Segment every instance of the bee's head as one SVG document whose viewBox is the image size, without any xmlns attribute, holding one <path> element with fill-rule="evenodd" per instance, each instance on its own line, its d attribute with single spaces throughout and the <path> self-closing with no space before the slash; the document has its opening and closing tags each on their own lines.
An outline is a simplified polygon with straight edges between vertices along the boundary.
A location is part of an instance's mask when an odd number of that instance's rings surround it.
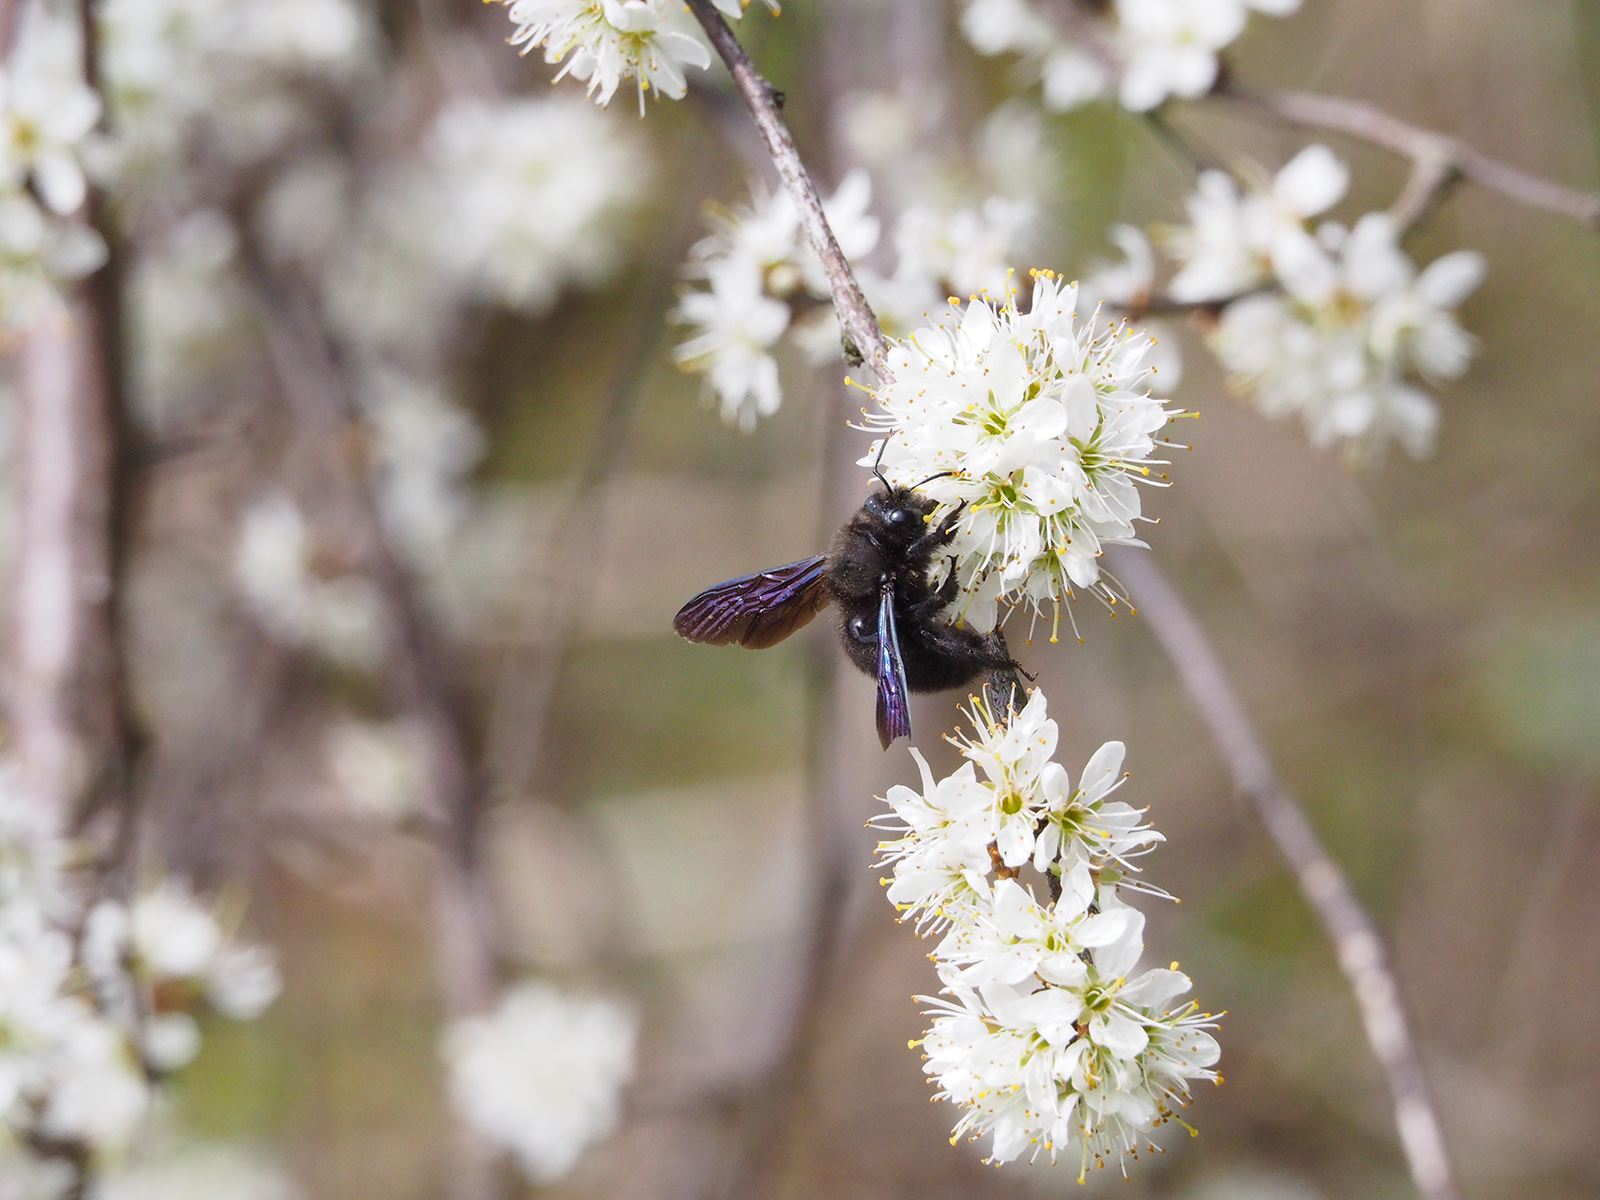
<svg viewBox="0 0 1600 1200">
<path fill-rule="evenodd" d="M 864 511 L 893 534 L 903 534 L 909 539 L 920 536 L 927 517 L 935 507 L 935 502 L 909 488 L 885 486 L 871 495 L 864 505 Z"/>
</svg>

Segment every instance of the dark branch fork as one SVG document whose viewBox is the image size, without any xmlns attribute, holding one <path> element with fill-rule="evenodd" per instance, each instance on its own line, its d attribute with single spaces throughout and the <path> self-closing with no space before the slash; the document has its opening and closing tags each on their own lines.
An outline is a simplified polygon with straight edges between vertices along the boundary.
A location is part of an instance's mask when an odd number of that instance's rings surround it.
<svg viewBox="0 0 1600 1200">
<path fill-rule="evenodd" d="M 1250 802 L 1334 943 L 1361 1013 L 1369 1043 L 1383 1070 L 1394 1102 L 1396 1124 L 1413 1181 L 1424 1200 L 1458 1200 L 1452 1170 L 1395 979 L 1388 966 L 1381 937 L 1290 792 L 1279 779 L 1204 632 L 1150 557 L 1118 552 L 1117 566 L 1205 719 L 1240 795 Z M 887 342 L 833 238 L 819 200 L 774 102 L 774 90 L 753 66 L 729 27 L 707 0 L 688 0 L 744 95 L 781 176 L 803 214 L 807 229 L 827 268 L 842 328 L 872 363 L 881 381 L 888 381 Z M 991 694 L 998 698 L 1015 685 L 1009 678 L 991 680 Z M 1471 172 L 1461 159 L 1461 171 L 1484 183 L 1484 160 L 1475 160 Z M 1577 215 L 1571 208 L 1537 205 Z M 1486 174 L 1504 183 L 1504 175 Z"/>
</svg>

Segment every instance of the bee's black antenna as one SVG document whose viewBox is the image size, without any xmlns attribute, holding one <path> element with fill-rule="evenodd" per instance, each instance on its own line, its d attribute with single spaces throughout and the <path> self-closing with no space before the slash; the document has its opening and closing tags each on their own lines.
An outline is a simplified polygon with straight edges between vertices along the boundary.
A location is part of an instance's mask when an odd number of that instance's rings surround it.
<svg viewBox="0 0 1600 1200">
<path fill-rule="evenodd" d="M 910 490 L 915 490 L 930 482 L 939 478 L 952 476 L 957 473 L 953 471 L 944 471 L 934 474 L 926 478 L 913 486 Z"/>
<path fill-rule="evenodd" d="M 881 471 L 881 463 L 887 448 L 892 433 L 887 433 L 880 444 L 880 448 L 872 468 L 872 473 L 882 485 L 886 491 L 893 491 L 892 487 Z"/>
</svg>

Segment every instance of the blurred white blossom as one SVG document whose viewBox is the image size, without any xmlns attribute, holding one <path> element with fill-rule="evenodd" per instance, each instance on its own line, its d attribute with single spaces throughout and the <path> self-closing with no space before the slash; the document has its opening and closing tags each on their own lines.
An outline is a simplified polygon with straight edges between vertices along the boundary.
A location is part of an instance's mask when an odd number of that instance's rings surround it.
<svg viewBox="0 0 1600 1200">
<path fill-rule="evenodd" d="M 349 571 L 325 578 L 313 571 L 313 548 L 309 531 L 297 506 L 285 495 L 275 492 L 258 501 L 245 513 L 234 561 L 234 575 L 246 600 L 266 631 L 286 643 L 313 648 L 334 662 L 358 668 L 371 667 L 381 657 L 386 631 L 383 603 L 375 585 L 364 576 Z"/>
<path fill-rule="evenodd" d="M 49 822 L 28 811 L 39 806 L 22 792 L 11 764 L 0 762 L 0 1172 L 46 1189 L 58 1173 L 13 1163 L 26 1146 L 64 1146 L 99 1168 L 115 1161 L 140 1131 L 155 1102 L 154 1076 L 186 1065 L 200 1049 L 200 1032 L 191 1010 L 205 1001 L 225 1015 L 244 1020 L 258 1016 L 275 997 L 281 984 L 269 950 L 231 938 L 212 911 L 176 879 L 158 880 L 127 905 L 103 899 L 85 913 L 68 876 L 76 857 Z"/>
<path fill-rule="evenodd" d="M 932 1025 L 920 1044 L 939 1096 L 963 1108 L 954 1136 L 990 1137 L 989 1162 L 1045 1154 L 1087 1167 L 1136 1156 L 1188 1100 L 1191 1080 L 1214 1079 L 1219 1047 L 1207 1031 L 1215 1021 L 1191 1004 L 1172 1006 L 1191 984 L 1174 966 L 1133 975 L 1142 952 L 1143 916 L 1119 899 L 1130 861 L 1161 839 L 1134 808 L 1106 799 L 1121 782 L 1122 744 L 1108 742 L 1091 758 L 1076 789 L 1052 757 L 1058 736 L 1042 691 L 1034 690 L 1023 710 L 994 715 L 979 701 L 967 711 L 974 733 L 955 739 L 968 761 L 952 776 L 937 781 L 919 754 L 924 791 L 895 787 L 887 797 L 895 815 L 873 821 L 902 835 L 879 845 L 880 861 L 895 870 L 888 894 L 905 919 L 945 931 L 932 956 L 945 989 L 939 998 L 924 997 Z M 1042 900 L 1017 876 L 1028 863 L 1051 883 L 1052 899 Z"/>
<path fill-rule="evenodd" d="M 0 331 L 15 331 L 61 310 L 56 285 L 90 274 L 105 262 L 106 249 L 98 233 L 85 223 L 82 213 L 88 186 L 83 159 L 101 112 L 98 96 L 83 82 L 79 31 L 71 12 L 35 0 L 21 5 L 16 44 L 0 72 Z"/>
<path fill-rule="evenodd" d="M 1170 97 L 1195 98 L 1211 89 L 1217 77 L 1218 53 L 1242 33 L 1252 9 L 1281 17 L 1298 9 L 1300 0 L 1110 0 L 1101 15 L 1080 7 L 1075 21 L 1053 21 L 1029 0 L 969 0 L 962 16 L 962 29 L 975 49 L 984 55 L 1020 54 L 1032 75 L 1040 81 L 1046 105 L 1061 112 L 1095 100 L 1114 96 L 1124 107 L 1137 112 L 1152 109 Z"/>
<path fill-rule="evenodd" d="M 585 1148 L 610 1134 L 619 1119 L 621 1090 L 633 1073 L 637 1022 L 632 1012 L 613 999 L 570 997 L 541 982 L 525 982 L 508 991 L 493 1014 L 461 1020 L 448 1030 L 442 1048 L 450 1069 L 450 1094 L 458 1113 L 484 1138 L 513 1153 L 522 1171 L 535 1183 L 550 1183 L 570 1171 Z"/>
<path fill-rule="evenodd" d="M 1328 223 L 1293 256 L 1278 256 L 1277 277 L 1281 291 L 1247 297 L 1226 308 L 1211 341 L 1233 384 L 1268 415 L 1300 414 L 1315 445 L 1342 443 L 1356 461 L 1374 460 L 1392 438 L 1415 458 L 1429 453 L 1439 419 L 1432 398 L 1407 380 L 1411 372 L 1431 382 L 1457 378 L 1467 367 L 1476 342 L 1458 324 L 1453 311 L 1481 281 L 1484 261 L 1476 252 L 1458 251 L 1440 258 L 1419 274 L 1399 246 L 1394 222 L 1385 214 L 1371 212 L 1350 229 Z"/>
<path fill-rule="evenodd" d="M 364 815 L 395 822 L 421 809 L 429 797 L 426 748 L 419 730 L 409 721 L 380 722 L 345 720 L 328 729 L 323 746 L 330 775 L 350 804 Z"/>
<path fill-rule="evenodd" d="M 429 226 L 438 264 L 482 298 L 532 312 L 543 312 L 569 280 L 591 285 L 607 277 L 618 263 L 620 220 L 647 196 L 651 170 L 645 149 L 589 104 L 560 98 L 493 104 L 467 99 L 453 101 L 438 115 L 424 149 L 432 216 Z"/>
<path fill-rule="evenodd" d="M 1307 222 L 1330 208 L 1344 196 L 1349 180 L 1349 169 L 1324 146 L 1313 144 L 1296 155 L 1268 185 L 1263 181 L 1242 194 L 1232 177 L 1216 169 L 1201 172 L 1194 192 L 1186 201 L 1190 224 L 1166 232 L 1167 249 L 1182 266 L 1167 288 L 1174 299 L 1188 303 L 1231 298 L 1263 284 L 1282 266 L 1302 260 L 1313 247 Z"/>
<path fill-rule="evenodd" d="M 1174 414 L 1150 389 L 1149 337 L 1124 325 L 1110 327 L 1075 319 L 1076 289 L 1046 272 L 1034 272 L 1031 308 L 1021 313 L 1013 291 L 1002 300 L 974 299 L 953 325 L 923 329 L 893 346 L 889 359 L 894 378 L 874 393 L 878 408 L 867 423 L 886 434 L 881 467 L 892 484 L 917 485 L 947 513 L 960 509 L 951 546 L 962 591 L 956 610 L 960 618 L 981 631 L 993 628 L 1005 607 L 1051 608 L 1056 615 L 1075 587 L 1086 588 L 1112 604 L 1117 597 L 1102 578 L 1097 560 L 1104 544 L 1141 545 L 1133 530 L 1142 508 L 1135 480 L 1151 481 L 1161 431 Z M 883 443 L 875 443 L 861 464 L 872 466 Z"/>
</svg>

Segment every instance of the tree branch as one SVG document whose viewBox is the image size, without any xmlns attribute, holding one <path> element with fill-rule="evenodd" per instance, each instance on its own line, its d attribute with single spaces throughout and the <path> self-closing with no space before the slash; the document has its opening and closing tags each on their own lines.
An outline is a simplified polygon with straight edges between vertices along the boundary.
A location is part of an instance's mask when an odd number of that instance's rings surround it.
<svg viewBox="0 0 1600 1200">
<path fill-rule="evenodd" d="M 1148 553 L 1115 548 L 1107 552 L 1115 570 L 1179 675 L 1232 775 L 1237 793 L 1253 809 L 1284 858 L 1335 947 L 1339 963 L 1354 994 L 1371 1047 L 1385 1075 L 1394 1104 L 1396 1122 L 1412 1179 L 1424 1200 L 1456 1200 L 1459 1195 L 1421 1064 L 1381 938 L 1337 864 L 1328 854 L 1295 799 L 1275 773 L 1268 756 L 1203 629 Z"/>
<path fill-rule="evenodd" d="M 808 236 L 824 267 L 847 344 L 854 347 L 882 381 L 890 378 L 887 362 L 889 345 L 825 217 L 821 198 L 803 163 L 779 111 L 780 94 L 756 69 L 727 23 L 708 0 L 686 0 L 721 57 L 747 105 L 783 183 L 795 203 Z"/>
<path fill-rule="evenodd" d="M 1433 171 L 1441 180 L 1454 173 L 1523 205 L 1569 217 L 1600 232 L 1600 192 L 1583 192 L 1557 184 L 1489 156 L 1454 137 L 1409 124 L 1366 102 L 1301 92 L 1259 90 L 1225 81 L 1215 94 L 1293 125 L 1341 134 L 1387 149 Z"/>
<path fill-rule="evenodd" d="M 1381 938 L 1336 863 L 1327 853 L 1290 792 L 1282 785 L 1202 629 L 1148 555 L 1112 548 L 1113 560 L 1206 722 L 1242 796 L 1252 805 L 1319 917 L 1334 946 L 1361 1013 L 1367 1038 L 1390 1087 L 1402 1147 L 1414 1182 L 1424 1200 L 1459 1200 L 1441 1130 Z M 882 333 L 850 274 L 791 140 L 778 117 L 769 86 L 753 68 L 729 29 L 706 0 L 688 0 L 739 84 L 785 181 L 811 201 L 806 214 L 815 245 L 832 247 L 843 278 L 829 277 L 845 330 L 870 329 L 861 338 L 866 345 L 886 345 Z"/>
</svg>

